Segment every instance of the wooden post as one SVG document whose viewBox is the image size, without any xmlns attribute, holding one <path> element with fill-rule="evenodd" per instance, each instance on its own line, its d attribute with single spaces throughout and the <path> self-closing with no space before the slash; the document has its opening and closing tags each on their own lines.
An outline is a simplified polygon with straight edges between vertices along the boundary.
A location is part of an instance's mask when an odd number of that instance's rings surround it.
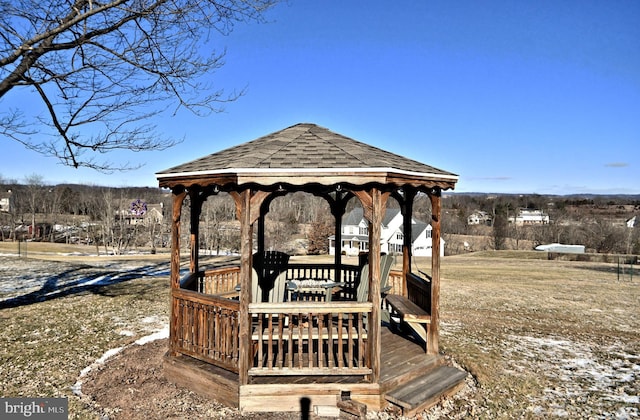
<svg viewBox="0 0 640 420">
<path fill-rule="evenodd" d="M 257 225 L 257 255 L 264 255 L 265 249 L 265 220 L 266 214 L 263 214 L 261 210 Z"/>
<path fill-rule="evenodd" d="M 404 230 L 403 235 L 403 271 L 402 280 L 403 284 L 402 293 L 403 297 L 408 297 L 407 290 L 407 275 L 411 272 L 412 250 L 412 225 L 413 203 L 416 194 L 416 190 L 412 188 L 408 187 L 404 188 L 403 201 L 401 208 L 403 212 L 403 226 Z"/>
<path fill-rule="evenodd" d="M 363 207 L 364 216 L 369 222 L 369 301 L 372 302 L 372 312 L 368 322 L 369 334 L 369 353 L 372 371 L 371 378 L 371 383 L 378 383 L 380 378 L 381 340 L 381 315 L 380 275 L 381 249 L 380 240 L 382 223 L 386 209 L 386 205 L 390 192 L 382 193 L 378 188 L 372 188 L 370 192 L 362 191 L 351 191 L 360 201 Z"/>
<path fill-rule="evenodd" d="M 199 271 L 199 224 L 203 201 L 200 194 L 197 190 L 190 192 L 191 207 L 190 228 L 190 273 L 196 273 Z"/>
<path fill-rule="evenodd" d="M 171 288 L 180 288 L 180 230 L 182 205 L 187 192 L 183 190 L 173 190 L 173 197 L 172 226 L 171 251 Z"/>
<path fill-rule="evenodd" d="M 251 197 L 251 223 L 253 224 L 257 220 L 258 223 L 257 228 L 257 255 L 264 255 L 265 249 L 265 219 L 269 211 L 270 203 L 278 196 L 273 193 L 271 193 L 264 191 L 258 191 Z"/>
<path fill-rule="evenodd" d="M 344 200 L 340 200 L 340 192 L 336 192 L 336 200 L 331 202 L 330 203 L 331 212 L 334 217 L 335 254 L 334 256 L 335 270 L 334 278 L 337 283 L 343 281 L 341 268 L 342 262 L 342 219 L 346 208 Z"/>
<path fill-rule="evenodd" d="M 343 214 L 338 214 L 334 212 L 334 238 L 335 236 L 334 245 L 334 262 L 335 266 L 334 271 L 334 278 L 337 283 L 343 281 L 342 276 L 341 268 L 342 262 L 342 243 L 341 245 L 342 239 L 342 223 L 341 219 Z"/>
<path fill-rule="evenodd" d="M 431 322 L 427 339 L 427 353 L 434 355 L 439 354 L 439 304 L 440 282 L 440 255 L 441 249 L 440 245 L 441 235 L 441 225 L 440 221 L 441 215 L 441 189 L 435 186 L 429 193 L 432 209 L 432 268 L 431 291 Z"/>
<path fill-rule="evenodd" d="M 369 214 L 369 299 L 372 303 L 372 312 L 368 323 L 369 331 L 369 344 L 372 373 L 371 378 L 371 383 L 378 383 L 380 378 L 381 344 L 381 303 L 380 284 L 381 246 L 380 242 L 382 222 L 384 217 L 388 194 L 383 194 L 377 188 L 373 188 L 370 193 L 371 202 L 371 206 Z"/>
<path fill-rule="evenodd" d="M 249 303 L 251 302 L 252 256 L 253 246 L 252 242 L 253 232 L 253 225 L 251 221 L 251 191 L 248 189 L 243 191 L 239 195 L 240 206 L 241 211 L 239 215 L 241 227 L 241 260 L 240 285 L 241 289 L 240 293 L 239 348 L 239 360 L 238 364 L 240 385 L 248 385 L 248 371 L 251 364 L 251 316 L 248 309 Z"/>
<path fill-rule="evenodd" d="M 180 225 L 182 205 L 186 194 L 184 189 L 180 188 L 172 191 L 173 195 L 172 224 L 171 249 L 170 270 L 171 302 L 169 351 L 171 355 L 177 356 L 175 341 L 177 324 L 177 312 L 176 301 L 173 297 L 173 290 L 180 288 Z"/>
</svg>

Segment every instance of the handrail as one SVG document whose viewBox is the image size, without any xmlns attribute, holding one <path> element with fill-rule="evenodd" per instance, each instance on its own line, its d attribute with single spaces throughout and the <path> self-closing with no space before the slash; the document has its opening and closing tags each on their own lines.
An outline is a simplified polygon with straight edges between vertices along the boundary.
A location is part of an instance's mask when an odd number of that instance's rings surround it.
<svg viewBox="0 0 640 420">
<path fill-rule="evenodd" d="M 295 302 L 271 303 L 265 302 L 249 304 L 249 312 L 257 314 L 287 313 L 292 312 L 310 312 L 326 314 L 326 313 L 341 312 L 368 313 L 372 310 L 372 302 L 337 302 L 333 301 L 329 303 L 325 302 L 311 301 L 293 301 Z"/>
</svg>

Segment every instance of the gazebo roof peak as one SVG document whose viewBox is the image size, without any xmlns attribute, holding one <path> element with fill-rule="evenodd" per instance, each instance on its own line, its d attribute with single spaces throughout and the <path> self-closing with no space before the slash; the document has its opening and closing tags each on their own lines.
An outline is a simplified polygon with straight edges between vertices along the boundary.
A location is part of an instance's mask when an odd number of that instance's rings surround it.
<svg viewBox="0 0 640 420">
<path fill-rule="evenodd" d="M 455 183 L 458 179 L 457 175 L 381 149 L 358 141 L 311 123 L 300 123 L 256 139 L 197 159 L 157 173 L 159 181 L 177 178 L 227 175 L 270 174 L 326 174 L 331 173 L 332 177 L 363 172 L 386 173 L 399 173 L 421 177 L 427 176 Z M 244 182 L 252 182 L 249 178 Z"/>
</svg>

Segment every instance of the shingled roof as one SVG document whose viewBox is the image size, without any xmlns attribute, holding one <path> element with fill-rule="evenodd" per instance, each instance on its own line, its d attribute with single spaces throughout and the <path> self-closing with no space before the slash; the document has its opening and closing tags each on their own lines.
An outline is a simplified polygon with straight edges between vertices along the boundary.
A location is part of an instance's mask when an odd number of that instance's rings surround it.
<svg viewBox="0 0 640 420">
<path fill-rule="evenodd" d="M 363 173 L 394 173 L 412 177 L 425 177 L 455 183 L 458 177 L 454 174 L 383 150 L 310 123 L 301 123 L 250 141 L 156 173 L 160 183 L 173 179 L 192 177 L 205 177 L 225 175 L 244 177 L 244 182 L 252 182 L 249 178 L 256 176 L 272 178 L 295 174 L 305 174 L 311 176 L 329 176 L 335 181 L 336 176 Z M 291 179 L 285 182 L 296 184 Z"/>
</svg>

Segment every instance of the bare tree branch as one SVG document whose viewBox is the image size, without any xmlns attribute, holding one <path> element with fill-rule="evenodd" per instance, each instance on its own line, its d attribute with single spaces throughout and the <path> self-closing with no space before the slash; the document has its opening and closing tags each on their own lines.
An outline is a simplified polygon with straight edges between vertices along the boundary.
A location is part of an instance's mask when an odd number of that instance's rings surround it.
<svg viewBox="0 0 640 420">
<path fill-rule="evenodd" d="M 113 0 L 109 1 L 77 0 L 62 2 L 58 0 L 42 0 L 0 1 L 0 135 L 20 142 L 36 152 L 57 158 L 63 164 L 75 167 L 88 167 L 103 171 L 130 169 L 127 165 L 118 165 L 98 159 L 102 154 L 115 150 L 147 151 L 166 149 L 178 141 L 157 135 L 149 121 L 171 107 L 173 114 L 183 108 L 199 115 L 220 111 L 224 103 L 238 98 L 244 92 L 227 94 L 211 85 L 211 75 L 224 64 L 225 49 L 210 47 L 213 34 L 227 35 L 236 23 L 252 20 L 262 21 L 264 11 L 278 0 Z M 25 109 L 10 109 L 1 104 L 13 92 L 32 96 L 37 102 Z M 36 121 L 44 125 L 44 129 L 35 128 Z"/>
</svg>

